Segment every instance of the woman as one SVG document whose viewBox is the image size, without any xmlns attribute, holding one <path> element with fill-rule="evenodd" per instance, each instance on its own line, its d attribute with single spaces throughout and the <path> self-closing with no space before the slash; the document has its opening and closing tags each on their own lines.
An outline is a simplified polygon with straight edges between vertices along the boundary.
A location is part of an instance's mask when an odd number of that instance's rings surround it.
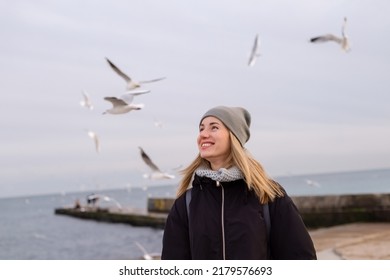
<svg viewBox="0 0 390 280">
<path fill-rule="evenodd" d="M 247 151 L 244 147 L 250 136 L 250 126 L 251 118 L 249 112 L 243 108 L 219 106 L 208 110 L 201 119 L 197 141 L 199 155 L 183 172 L 183 176 L 175 202 L 168 216 L 164 232 L 163 240 L 162 259 L 303 259 L 316 259 L 316 253 L 311 239 L 294 203 L 279 184 L 268 177 L 260 164 Z M 267 216 L 271 220 L 267 224 Z"/>
</svg>

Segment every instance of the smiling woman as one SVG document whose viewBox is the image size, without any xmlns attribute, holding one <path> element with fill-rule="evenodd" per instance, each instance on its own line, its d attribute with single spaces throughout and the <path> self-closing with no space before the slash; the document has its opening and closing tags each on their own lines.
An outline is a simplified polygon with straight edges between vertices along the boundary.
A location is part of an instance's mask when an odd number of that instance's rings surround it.
<svg viewBox="0 0 390 280">
<path fill-rule="evenodd" d="M 183 172 L 183 178 L 179 188 L 177 197 L 167 219 L 164 232 L 163 242 L 162 259 L 317 259 L 313 243 L 294 203 L 281 186 L 267 175 L 259 162 L 254 159 L 244 147 L 250 136 L 250 130 L 251 116 L 245 108 L 237 107 L 217 106 L 207 111 L 201 119 L 197 141 L 199 153 L 195 160 Z M 269 220 L 273 227 L 269 227 Z M 188 198 L 191 193 L 191 202 Z"/>
</svg>

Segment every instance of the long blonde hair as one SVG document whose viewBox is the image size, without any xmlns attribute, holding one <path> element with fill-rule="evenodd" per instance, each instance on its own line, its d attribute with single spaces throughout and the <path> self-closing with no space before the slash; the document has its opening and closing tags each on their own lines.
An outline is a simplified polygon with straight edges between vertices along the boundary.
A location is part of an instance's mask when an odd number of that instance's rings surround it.
<svg viewBox="0 0 390 280">
<path fill-rule="evenodd" d="M 253 190 L 261 203 L 267 203 L 274 200 L 277 197 L 283 196 L 283 193 L 279 185 L 268 176 L 260 163 L 252 157 L 250 153 L 244 148 L 241 145 L 237 138 L 229 130 L 231 145 L 231 152 L 228 160 L 229 166 L 227 167 L 237 166 L 241 171 L 249 190 Z M 177 197 L 185 193 L 192 182 L 193 176 L 197 168 L 202 165 L 210 166 L 210 163 L 198 155 L 194 161 L 186 168 L 181 171 L 183 177 L 180 183 L 177 193 Z"/>
</svg>

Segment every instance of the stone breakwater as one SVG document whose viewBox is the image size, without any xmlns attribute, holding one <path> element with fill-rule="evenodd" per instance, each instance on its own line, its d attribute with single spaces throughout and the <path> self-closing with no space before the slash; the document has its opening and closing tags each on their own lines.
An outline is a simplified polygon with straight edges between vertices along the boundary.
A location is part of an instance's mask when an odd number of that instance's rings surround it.
<svg viewBox="0 0 390 280">
<path fill-rule="evenodd" d="M 291 197 L 297 206 L 307 227 L 312 228 L 326 227 L 343 224 L 359 222 L 390 222 L 390 194 L 362 194 L 358 195 L 343 195 L 323 196 L 301 197 Z"/>
<path fill-rule="evenodd" d="M 139 209 L 129 209 L 131 210 L 112 208 L 105 208 L 86 206 L 82 206 L 79 208 L 68 207 L 56 208 L 55 210 L 55 214 L 60 215 L 64 215 L 71 216 L 77 218 L 84 219 L 93 220 L 101 222 L 116 223 L 128 224 L 134 226 L 146 226 L 155 228 L 159 228 L 163 229 L 164 227 L 167 216 L 167 213 L 161 213 L 149 212 Z"/>
</svg>

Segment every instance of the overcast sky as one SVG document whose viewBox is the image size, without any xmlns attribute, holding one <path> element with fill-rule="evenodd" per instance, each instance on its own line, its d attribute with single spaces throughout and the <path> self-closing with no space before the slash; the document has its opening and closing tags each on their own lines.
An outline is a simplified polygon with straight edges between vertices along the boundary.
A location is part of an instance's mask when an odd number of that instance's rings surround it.
<svg viewBox="0 0 390 280">
<path fill-rule="evenodd" d="M 0 197 L 52 193 L 172 183 L 178 181 L 150 182 L 141 176 L 149 171 L 139 155 L 139 145 L 163 171 L 187 164 L 197 155 L 196 141 L 199 119 L 210 108 L 218 105 L 243 106 L 252 114 L 251 138 L 246 146 L 272 177 L 295 174 L 304 174 L 382 168 L 390 168 L 390 4 L 387 0 L 315 1 L 258 1 L 157 0 L 85 1 L 0 1 L 0 92 L 3 97 L 0 107 Z M 150 93 L 136 97 L 134 101 L 145 104 L 144 109 L 121 115 L 101 114 L 112 106 L 102 98 L 106 96 L 121 96 L 125 90 L 125 82 L 107 64 L 105 56 L 135 80 L 146 80 L 166 76 L 165 80 L 145 85 Z M 309 44 L 310 37 L 330 33 L 340 35 L 344 16 L 348 18 L 347 32 L 353 49 L 347 54 L 335 43 Z M 261 55 L 253 67 L 246 66 L 255 34 L 259 34 Z M 83 90 L 87 91 L 95 105 L 91 112 L 79 105 Z M 94 130 L 100 138 L 102 150 L 98 154 L 85 129 Z M 161 128 L 154 125 L 156 119 L 164 123 Z"/>
</svg>

